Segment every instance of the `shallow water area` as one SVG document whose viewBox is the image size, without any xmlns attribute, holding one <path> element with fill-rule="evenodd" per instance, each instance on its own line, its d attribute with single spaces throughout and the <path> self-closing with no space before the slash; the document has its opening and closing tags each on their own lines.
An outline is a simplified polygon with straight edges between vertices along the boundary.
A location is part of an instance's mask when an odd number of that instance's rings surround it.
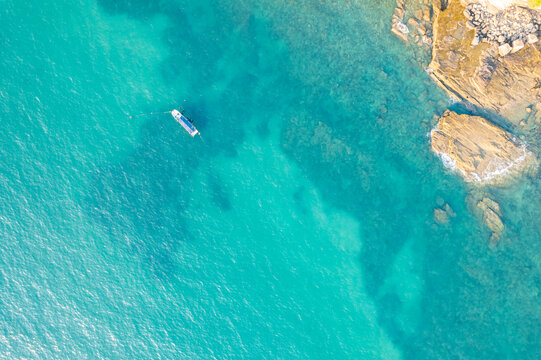
<svg viewBox="0 0 541 360">
<path fill-rule="evenodd" d="M 19 2 L 6 0 L 0 13 L 2 57 L 0 64 L 0 111 L 4 134 L 0 147 L 1 231 L 0 254 L 0 353 L 9 358 L 351 359 L 538 358 L 541 308 L 538 299 L 539 285 L 540 185 L 534 173 L 507 187 L 482 189 L 501 204 L 506 231 L 497 247 L 489 248 L 489 232 L 465 200 L 472 189 L 430 152 L 427 134 L 434 125 L 433 117 L 450 106 L 449 100 L 412 58 L 412 51 L 388 32 L 394 1 L 162 1 Z M 192 139 L 168 114 L 133 115 L 166 111 L 181 104 L 203 135 Z M 457 214 L 446 224 L 435 224 L 432 211 L 447 202 Z"/>
</svg>

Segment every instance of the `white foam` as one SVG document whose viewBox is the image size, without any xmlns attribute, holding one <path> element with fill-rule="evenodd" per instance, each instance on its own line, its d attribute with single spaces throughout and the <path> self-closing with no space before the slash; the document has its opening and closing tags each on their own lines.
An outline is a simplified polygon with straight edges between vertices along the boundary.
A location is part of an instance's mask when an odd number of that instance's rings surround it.
<svg viewBox="0 0 541 360">
<path fill-rule="evenodd" d="M 452 105 L 460 102 L 460 99 L 456 96 L 452 94 L 449 94 L 449 104 Z"/>
<path fill-rule="evenodd" d="M 524 143 L 521 146 L 522 151 L 522 155 L 512 161 L 500 161 L 496 160 L 491 162 L 487 168 L 494 168 L 494 170 L 486 172 L 485 176 L 483 178 L 476 173 L 472 173 L 478 182 L 486 182 L 492 180 L 497 177 L 502 177 L 509 174 L 513 169 L 517 167 L 527 158 L 533 155 L 530 151 L 528 151 Z"/>
<path fill-rule="evenodd" d="M 448 155 L 448 154 L 440 152 L 434 150 L 434 151 L 440 158 L 444 166 L 445 167 L 455 172 L 457 172 L 463 175 L 465 175 L 465 174 L 461 169 L 457 167 L 456 162 L 457 161 L 452 158 Z M 429 134 L 432 139 L 434 131 L 435 132 L 439 132 L 437 125 L 426 135 L 428 136 Z"/>
<path fill-rule="evenodd" d="M 503 177 L 510 174 L 513 170 L 519 166 L 524 160 L 533 155 L 530 151 L 529 152 L 523 144 L 522 146 L 523 154 L 513 161 L 507 161 L 495 160 L 491 162 L 487 168 L 488 169 L 494 168 L 494 170 L 488 171 L 482 176 L 476 172 L 471 172 L 468 177 L 466 172 L 459 168 L 456 164 L 456 160 L 449 156 L 448 154 L 436 151 L 435 152 L 440 158 L 445 168 L 457 173 L 462 174 L 467 182 L 472 182 L 486 183 L 498 177 Z"/>
</svg>

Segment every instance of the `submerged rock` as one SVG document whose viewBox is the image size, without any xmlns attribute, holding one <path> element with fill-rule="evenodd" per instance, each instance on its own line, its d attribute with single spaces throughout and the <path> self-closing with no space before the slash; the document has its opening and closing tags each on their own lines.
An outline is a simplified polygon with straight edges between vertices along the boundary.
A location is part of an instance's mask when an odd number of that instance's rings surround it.
<svg viewBox="0 0 541 360">
<path fill-rule="evenodd" d="M 535 156 L 527 150 L 525 145 L 519 143 L 509 132 L 479 116 L 460 114 L 447 110 L 439 120 L 437 126 L 431 133 L 431 149 L 441 157 L 445 165 L 459 171 L 467 181 L 479 183 L 494 183 L 509 175 L 514 174 L 535 163 Z"/>
<path fill-rule="evenodd" d="M 434 220 L 436 223 L 441 224 L 445 224 L 449 222 L 451 218 L 456 216 L 456 214 L 450 206 L 449 204 L 445 204 L 442 208 L 435 208 L 433 212 Z"/>
<path fill-rule="evenodd" d="M 501 219 L 502 214 L 500 208 L 499 204 L 493 200 L 487 197 L 486 197 L 477 203 L 477 207 L 482 211 L 482 216 L 484 224 L 489 228 L 492 232 L 490 239 L 491 245 L 497 244 L 500 240 L 504 229 L 504 225 Z"/>
<path fill-rule="evenodd" d="M 445 204 L 444 209 L 448 215 L 448 216 L 453 217 L 457 216 L 456 215 L 456 214 L 449 204 Z"/>
<path fill-rule="evenodd" d="M 437 208 L 433 210 L 434 221 L 439 224 L 444 224 L 448 223 L 450 219 L 448 215 L 443 209 Z"/>
</svg>

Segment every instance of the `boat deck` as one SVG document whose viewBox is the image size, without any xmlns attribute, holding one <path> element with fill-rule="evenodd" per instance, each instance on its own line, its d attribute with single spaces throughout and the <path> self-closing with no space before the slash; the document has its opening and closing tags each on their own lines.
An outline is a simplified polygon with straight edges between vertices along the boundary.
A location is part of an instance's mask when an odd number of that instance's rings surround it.
<svg viewBox="0 0 541 360">
<path fill-rule="evenodd" d="M 187 132 L 193 137 L 199 133 L 198 131 L 188 119 L 181 113 L 177 110 L 176 109 L 172 111 L 171 112 L 172 115 L 178 123 L 182 125 Z"/>
</svg>

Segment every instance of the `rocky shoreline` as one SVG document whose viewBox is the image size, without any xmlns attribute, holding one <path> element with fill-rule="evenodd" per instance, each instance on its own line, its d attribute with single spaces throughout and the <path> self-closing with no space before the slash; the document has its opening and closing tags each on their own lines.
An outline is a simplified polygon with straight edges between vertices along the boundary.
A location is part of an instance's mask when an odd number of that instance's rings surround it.
<svg viewBox="0 0 541 360">
<path fill-rule="evenodd" d="M 476 115 L 460 114 L 448 110 L 440 117 L 436 126 L 430 133 L 432 151 L 440 157 L 444 165 L 462 176 L 471 186 L 468 202 L 472 204 L 472 210 L 485 224 L 491 232 L 490 245 L 497 246 L 504 231 L 504 222 L 499 204 L 481 187 L 485 185 L 505 185 L 525 173 L 534 174 L 538 171 L 541 125 L 541 40 L 541 7 L 530 8 L 525 0 L 410 0 L 397 0 L 397 6 L 392 18 L 391 31 L 410 46 L 415 57 L 435 81 L 454 99 L 461 102 Z M 448 223 L 452 217 L 446 207 L 434 208 L 434 222 L 440 225 Z M 505 125 L 506 129 L 495 124 L 491 119 Z M 426 56 L 431 60 L 426 65 Z"/>
<path fill-rule="evenodd" d="M 415 57 L 420 53 L 414 49 L 422 48 L 429 51 L 430 62 L 427 67 L 427 71 L 433 79 L 455 99 L 477 107 L 500 116 L 507 121 L 511 131 L 515 130 L 523 137 L 535 140 L 536 133 L 541 130 L 541 41 L 538 41 L 541 29 L 541 11 L 514 5 L 502 9 L 489 6 L 493 0 L 449 0 L 413 1 L 397 0 L 397 5 L 392 20 L 392 32 L 408 43 L 414 51 Z M 423 67 L 426 60 L 421 59 Z"/>
<path fill-rule="evenodd" d="M 541 98 L 541 42 L 527 44 L 518 51 L 501 57 L 498 43 L 486 42 L 475 44 L 476 30 L 467 26 L 468 18 L 464 15 L 466 8 L 459 0 L 449 0 L 447 8 L 440 11 L 434 22 L 434 35 L 432 51 L 432 57 L 429 69 L 435 81 L 452 95 L 465 102 L 492 111 L 505 118 L 512 124 L 517 126 L 533 112 L 532 120 L 539 123 L 541 114 L 539 105 Z"/>
<path fill-rule="evenodd" d="M 418 44 L 432 45 L 432 30 L 433 14 L 431 0 L 424 0 L 421 7 L 411 15 L 405 23 L 404 20 L 408 9 L 406 5 L 406 0 L 397 0 L 397 4 L 392 17 L 391 32 L 404 41 L 408 43 L 410 36 L 414 42 Z"/>
</svg>

